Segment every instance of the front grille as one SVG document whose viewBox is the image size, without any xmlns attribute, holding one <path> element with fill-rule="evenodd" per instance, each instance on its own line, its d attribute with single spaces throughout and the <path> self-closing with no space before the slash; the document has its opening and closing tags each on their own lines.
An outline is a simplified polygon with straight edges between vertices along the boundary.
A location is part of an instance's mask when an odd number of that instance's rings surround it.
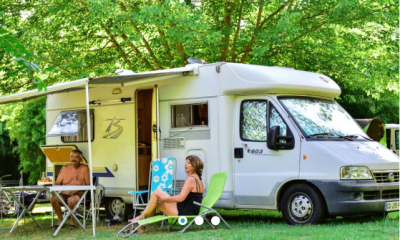
<svg viewBox="0 0 400 240">
<path fill-rule="evenodd" d="M 398 199 L 399 197 L 399 189 L 394 189 L 396 190 L 383 190 L 382 193 L 382 199 Z"/>
<path fill-rule="evenodd" d="M 399 182 L 399 171 L 387 171 L 383 172 L 373 172 L 373 173 L 375 180 L 376 183 L 384 183 Z M 393 182 L 391 179 L 392 176 Z"/>
</svg>

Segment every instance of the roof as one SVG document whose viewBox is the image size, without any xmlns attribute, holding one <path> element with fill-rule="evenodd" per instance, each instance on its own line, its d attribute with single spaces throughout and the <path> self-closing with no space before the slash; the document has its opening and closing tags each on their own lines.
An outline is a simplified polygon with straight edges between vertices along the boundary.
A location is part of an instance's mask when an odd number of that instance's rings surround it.
<svg viewBox="0 0 400 240">
<path fill-rule="evenodd" d="M 220 72 L 225 76 L 220 78 L 221 84 L 221 94 L 225 95 L 238 94 L 267 94 L 293 94 L 317 96 L 331 98 L 338 97 L 341 92 L 340 87 L 330 78 L 322 74 L 298 70 L 290 68 L 255 65 L 232 63 L 222 63 Z"/>
</svg>

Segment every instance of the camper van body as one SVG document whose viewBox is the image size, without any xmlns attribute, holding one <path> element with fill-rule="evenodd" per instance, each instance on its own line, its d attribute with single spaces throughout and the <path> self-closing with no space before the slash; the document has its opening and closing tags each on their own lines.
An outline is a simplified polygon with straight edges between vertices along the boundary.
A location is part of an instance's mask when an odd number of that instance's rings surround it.
<svg viewBox="0 0 400 240">
<path fill-rule="evenodd" d="M 177 188 L 181 187 L 187 177 L 183 168 L 186 155 L 198 155 L 204 162 L 203 182 L 207 191 L 208 181 L 213 173 L 224 171 L 229 174 L 224 193 L 215 206 L 228 209 L 258 209 L 282 211 L 288 223 L 298 224 L 315 223 L 328 216 L 377 214 L 398 209 L 398 191 L 399 161 L 390 151 L 378 143 L 370 141 L 362 130 L 353 120 L 333 99 L 340 95 L 340 87 L 331 79 L 325 75 L 287 68 L 227 63 L 210 64 L 191 64 L 185 67 L 191 71 L 167 70 L 156 71 L 152 76 L 125 84 L 112 84 L 113 77 L 97 79 L 89 80 L 89 94 L 90 108 L 93 113 L 92 157 L 93 173 L 100 177 L 99 183 L 105 187 L 106 207 L 113 214 L 113 206 L 120 202 L 133 203 L 128 191 L 136 190 L 148 184 L 144 179 L 148 176 L 150 159 L 172 157 L 177 160 L 175 181 Z M 47 101 L 46 127 L 48 132 L 61 112 L 84 110 L 86 106 L 84 89 L 48 95 Z M 312 119 L 319 117 L 323 119 L 346 120 L 345 132 L 354 135 L 349 137 L 341 137 L 333 134 L 309 136 L 306 123 L 314 124 Z M 88 143 L 68 141 L 59 137 L 46 137 L 46 145 L 51 146 L 74 145 L 88 156 Z M 276 125 L 280 125 L 278 140 L 267 142 L 267 132 Z M 58 175 L 51 161 L 47 160 L 47 176 Z M 315 112 L 317 108 L 324 109 L 324 105 L 333 112 Z M 308 110 L 294 111 L 305 105 L 309 106 Z M 109 79 L 109 84 L 100 85 L 103 79 Z M 176 71 L 180 75 L 166 75 L 172 71 Z M 305 210 L 297 209 L 295 204 L 300 204 Z M 279 140 L 282 133 L 288 138 Z M 114 94 L 118 87 L 122 93 Z M 301 199 L 310 201 L 305 204 Z"/>
<path fill-rule="evenodd" d="M 386 129 L 387 147 L 392 150 L 392 151 L 398 155 L 399 155 L 399 124 L 387 124 L 385 125 Z"/>
</svg>

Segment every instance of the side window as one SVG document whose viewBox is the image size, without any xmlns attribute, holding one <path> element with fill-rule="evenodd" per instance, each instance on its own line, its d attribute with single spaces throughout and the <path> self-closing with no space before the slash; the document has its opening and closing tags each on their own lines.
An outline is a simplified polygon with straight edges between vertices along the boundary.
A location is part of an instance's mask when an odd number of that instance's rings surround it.
<svg viewBox="0 0 400 240">
<path fill-rule="evenodd" d="M 266 118 L 267 110 L 267 101 L 263 100 L 247 100 L 242 102 L 241 107 L 240 130 L 240 135 L 242 140 L 255 141 L 267 141 L 267 122 Z"/>
<path fill-rule="evenodd" d="M 208 126 L 208 103 L 195 103 L 197 104 L 174 105 L 171 106 L 171 113 L 172 119 L 171 118 L 172 128 L 188 127 L 195 126 Z"/>
<path fill-rule="evenodd" d="M 50 130 L 45 137 L 61 137 L 62 142 L 66 143 L 71 142 L 87 142 L 88 139 L 87 128 L 86 110 L 81 110 L 77 111 L 66 111 L 60 112 L 58 116 L 52 126 Z M 91 112 L 91 141 L 95 140 L 94 139 L 94 114 L 92 109 Z"/>
<path fill-rule="evenodd" d="M 399 150 L 399 130 L 396 130 L 395 133 L 395 144 L 396 150 Z"/>
<path fill-rule="evenodd" d="M 280 134 L 278 135 L 287 136 L 287 126 L 275 108 L 271 103 L 270 107 L 270 111 L 269 126 L 270 128 L 277 125 L 280 126 Z"/>
</svg>

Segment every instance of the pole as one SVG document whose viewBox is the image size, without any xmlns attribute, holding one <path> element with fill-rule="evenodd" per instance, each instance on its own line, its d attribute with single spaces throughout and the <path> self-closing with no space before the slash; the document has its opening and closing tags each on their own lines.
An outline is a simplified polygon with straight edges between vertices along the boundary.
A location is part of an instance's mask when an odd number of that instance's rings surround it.
<svg viewBox="0 0 400 240">
<path fill-rule="evenodd" d="M 91 136 L 91 120 L 90 116 L 89 99 L 88 81 L 85 86 L 86 94 L 86 104 L 87 122 L 88 142 L 89 165 L 90 175 L 90 184 L 91 188 L 90 190 L 91 194 L 92 222 L 93 233 L 93 237 L 95 237 L 95 229 L 96 219 L 94 205 L 94 200 L 93 181 L 92 161 Z"/>
</svg>

